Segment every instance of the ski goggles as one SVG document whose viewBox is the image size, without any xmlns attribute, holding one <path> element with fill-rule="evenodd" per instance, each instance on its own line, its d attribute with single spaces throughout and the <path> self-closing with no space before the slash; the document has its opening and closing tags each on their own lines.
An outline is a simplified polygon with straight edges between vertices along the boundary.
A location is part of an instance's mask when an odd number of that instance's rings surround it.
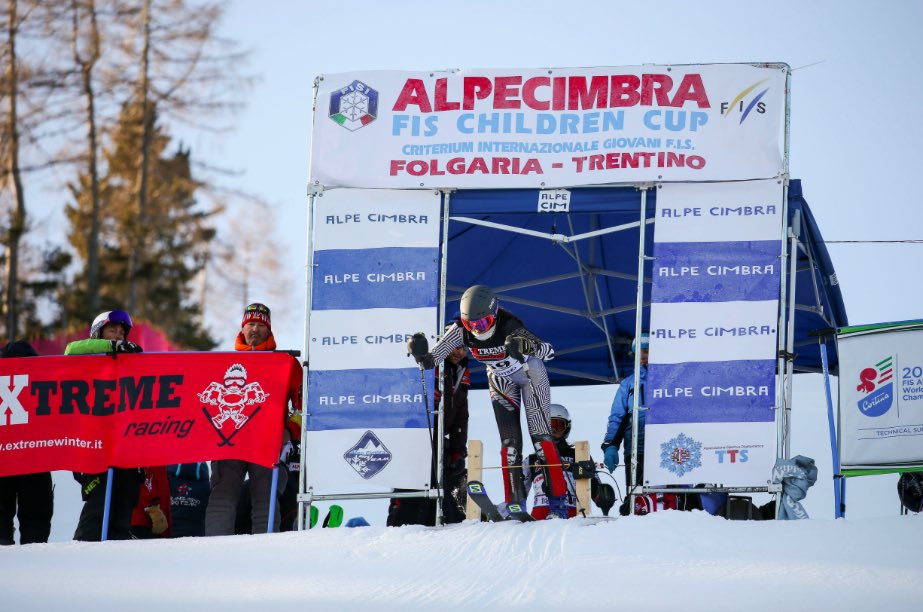
<svg viewBox="0 0 923 612">
<path fill-rule="evenodd" d="M 556 418 L 552 418 L 549 423 L 552 433 L 562 433 L 566 430 L 567 424 L 563 419 Z"/>
<path fill-rule="evenodd" d="M 491 328 L 494 324 L 496 319 L 495 315 L 491 314 L 479 319 L 471 321 L 462 318 L 461 321 L 464 327 L 469 331 L 476 334 L 483 333 Z"/>
</svg>

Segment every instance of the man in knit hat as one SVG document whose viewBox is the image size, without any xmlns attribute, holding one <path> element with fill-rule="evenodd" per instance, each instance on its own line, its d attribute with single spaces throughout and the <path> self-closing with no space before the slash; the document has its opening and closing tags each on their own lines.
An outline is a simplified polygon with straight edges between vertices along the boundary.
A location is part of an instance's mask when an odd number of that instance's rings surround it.
<svg viewBox="0 0 923 612">
<path fill-rule="evenodd" d="M 276 350 L 276 345 L 271 328 L 271 313 L 268 307 L 260 303 L 252 303 L 245 309 L 241 325 L 241 330 L 238 334 L 235 343 L 235 350 L 242 351 L 252 350 L 259 351 Z"/>
<path fill-rule="evenodd" d="M 211 491 L 205 518 L 205 535 L 234 535 L 237 508 L 245 478 L 249 473 L 251 504 L 252 533 L 267 533 L 272 477 L 272 469 L 258 464 L 240 460 L 218 460 L 211 463 Z M 244 312 L 240 329 L 235 341 L 235 351 L 271 351 L 276 349 L 276 343 L 271 330 L 271 311 L 265 304 L 254 303 L 247 306 Z M 283 441 L 282 456 L 289 455 L 292 435 L 285 425 L 288 415 L 280 425 L 283 429 Z M 288 398 L 296 410 L 300 408 L 300 375 L 298 384 L 293 383 Z M 283 491 L 286 486 L 286 471 L 279 470 L 278 490 Z M 273 501 L 277 504 L 274 516 L 274 531 L 279 531 L 280 513 L 277 500 Z"/>
</svg>

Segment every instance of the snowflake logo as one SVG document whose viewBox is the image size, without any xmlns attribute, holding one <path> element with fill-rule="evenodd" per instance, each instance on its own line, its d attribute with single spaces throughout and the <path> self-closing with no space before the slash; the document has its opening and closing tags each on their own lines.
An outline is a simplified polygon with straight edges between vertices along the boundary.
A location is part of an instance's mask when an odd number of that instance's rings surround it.
<svg viewBox="0 0 923 612">
<path fill-rule="evenodd" d="M 661 444 L 661 460 L 660 467 L 680 476 L 701 466 L 701 453 L 702 443 L 688 437 L 683 432 L 676 437 Z"/>
<path fill-rule="evenodd" d="M 377 118 L 379 92 L 358 80 L 354 80 L 351 84 L 332 93 L 330 98 L 329 115 L 331 119 L 350 131 L 354 131 L 372 122 Z"/>
</svg>

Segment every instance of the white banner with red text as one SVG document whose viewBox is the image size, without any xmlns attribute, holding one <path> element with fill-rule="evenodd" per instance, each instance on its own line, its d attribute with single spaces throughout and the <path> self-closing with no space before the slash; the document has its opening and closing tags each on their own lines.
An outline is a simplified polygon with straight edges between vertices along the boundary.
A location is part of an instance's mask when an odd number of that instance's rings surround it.
<svg viewBox="0 0 923 612">
<path fill-rule="evenodd" d="M 702 65 L 439 71 L 366 71 L 318 76 L 311 154 L 311 181 L 324 187 L 419 188 L 543 188 L 646 181 L 714 181 L 778 177 L 783 171 L 783 119 L 785 110 L 787 65 L 760 67 L 747 64 Z"/>
</svg>

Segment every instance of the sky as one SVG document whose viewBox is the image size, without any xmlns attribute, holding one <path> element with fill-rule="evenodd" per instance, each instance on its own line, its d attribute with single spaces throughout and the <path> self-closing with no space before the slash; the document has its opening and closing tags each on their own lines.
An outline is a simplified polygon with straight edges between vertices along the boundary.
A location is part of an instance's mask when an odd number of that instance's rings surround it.
<svg viewBox="0 0 923 612">
<path fill-rule="evenodd" d="M 267 198 L 277 219 L 275 237 L 292 280 L 292 305 L 285 304 L 286 316 L 273 318 L 279 344 L 294 348 L 303 345 L 307 188 L 314 78 L 319 75 L 356 70 L 416 70 L 458 68 L 624 66 L 644 64 L 779 61 L 792 65 L 790 176 L 802 179 L 806 196 L 826 240 L 892 241 L 923 238 L 923 220 L 913 212 L 917 197 L 905 187 L 919 165 L 919 143 L 923 141 L 923 123 L 914 119 L 914 109 L 923 92 L 923 78 L 913 65 L 923 49 L 916 29 L 923 16 L 923 5 L 917 2 L 778 2 L 756 6 L 710 2 L 573 2 L 563 11 L 559 2 L 470 2 L 461 7 L 434 10 L 431 2 L 360 3 L 355 13 L 330 5 L 292 1 L 232 2 L 220 31 L 253 51 L 246 69 L 259 76 L 232 131 L 218 139 L 210 135 L 183 135 L 213 165 L 241 170 L 240 185 Z M 915 244 L 829 244 L 852 324 L 919 318 L 919 291 L 911 261 L 919 260 L 923 246 Z"/>
<path fill-rule="evenodd" d="M 919 175 L 923 122 L 915 115 L 923 95 L 923 76 L 918 67 L 923 48 L 918 26 L 923 22 L 923 2 L 779 1 L 769 3 L 576 1 L 571 2 L 471 0 L 462 5 L 415 1 L 337 3 L 238 0 L 230 3 L 219 31 L 253 51 L 245 69 L 258 77 L 231 129 L 224 135 L 177 133 L 212 166 L 239 170 L 234 186 L 262 195 L 271 205 L 275 228 L 266 238 L 277 246 L 289 288 L 284 303 L 256 294 L 273 308 L 273 326 L 280 348 L 304 349 L 304 324 L 307 194 L 314 80 L 318 75 L 357 70 L 399 70 L 613 66 L 731 62 L 786 62 L 792 68 L 790 176 L 802 179 L 804 194 L 827 241 L 856 240 L 864 243 L 828 244 L 851 324 L 921 318 L 921 285 L 918 280 L 923 245 L 873 242 L 923 239 L 923 217 L 917 212 L 922 200 L 910 181 Z M 815 457 L 822 474 L 805 503 L 813 517 L 833 517 L 830 457 L 822 379 L 809 374 L 795 380 L 792 452 Z M 569 406 L 575 421 L 572 440 L 587 439 L 597 455 L 614 386 L 554 390 L 551 400 Z M 892 476 L 851 479 L 847 492 L 848 517 L 895 517 L 899 511 Z M 472 394 L 472 438 L 484 439 L 486 456 L 496 451 L 496 430 L 485 394 Z M 210 313 L 214 334 L 228 350 L 238 329 L 239 312 Z M 75 523 L 72 503 L 64 501 L 52 539 L 67 540 Z M 51 226 L 63 223 L 63 210 L 42 213 Z M 77 484 L 60 480 L 57 493 L 67 499 Z M 370 522 L 383 524 L 383 508 L 370 504 Z M 516 545 L 543 547 L 540 541 L 515 541 Z M 881 535 L 899 539 L 899 528 Z"/>
</svg>

